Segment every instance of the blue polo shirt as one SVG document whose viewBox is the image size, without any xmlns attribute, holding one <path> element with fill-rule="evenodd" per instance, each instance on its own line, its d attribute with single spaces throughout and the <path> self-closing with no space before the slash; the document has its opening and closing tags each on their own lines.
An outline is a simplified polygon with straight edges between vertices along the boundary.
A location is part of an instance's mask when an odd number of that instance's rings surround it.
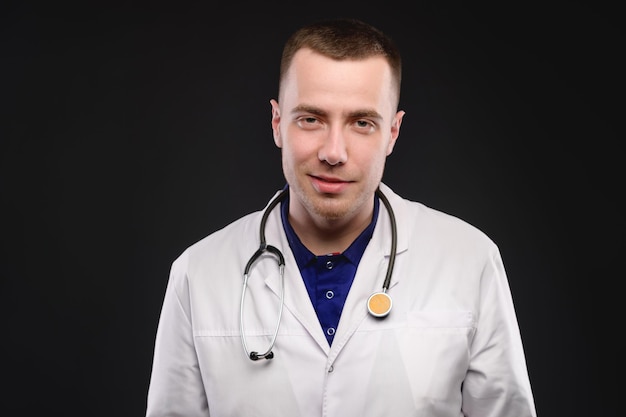
<svg viewBox="0 0 626 417">
<path fill-rule="evenodd" d="M 288 221 L 289 195 L 281 204 L 281 216 L 284 229 L 310 298 L 329 344 L 331 345 L 337 328 L 343 307 L 361 258 L 373 234 L 379 210 L 379 198 L 374 196 L 374 210 L 371 223 L 367 227 L 343 253 L 334 253 L 318 256 L 312 253 L 304 246 Z"/>
</svg>

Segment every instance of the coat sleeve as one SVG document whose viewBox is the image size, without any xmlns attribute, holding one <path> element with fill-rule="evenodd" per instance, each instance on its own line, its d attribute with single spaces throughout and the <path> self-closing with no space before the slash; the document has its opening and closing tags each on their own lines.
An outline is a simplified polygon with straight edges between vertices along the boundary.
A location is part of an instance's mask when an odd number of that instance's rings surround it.
<svg viewBox="0 0 626 417">
<path fill-rule="evenodd" d="M 184 416 L 189 417 L 209 417 L 208 403 L 199 369 L 198 359 L 195 348 L 191 319 L 188 275 L 186 269 L 186 256 L 184 254 L 173 263 L 165 294 L 156 335 L 152 372 L 148 392 L 146 417 Z"/>
<path fill-rule="evenodd" d="M 499 250 L 495 247 L 482 273 L 477 328 L 470 347 L 470 367 L 463 385 L 463 414 L 470 417 L 536 417 L 536 413 L 528 375 L 521 337 L 508 282 Z"/>
</svg>

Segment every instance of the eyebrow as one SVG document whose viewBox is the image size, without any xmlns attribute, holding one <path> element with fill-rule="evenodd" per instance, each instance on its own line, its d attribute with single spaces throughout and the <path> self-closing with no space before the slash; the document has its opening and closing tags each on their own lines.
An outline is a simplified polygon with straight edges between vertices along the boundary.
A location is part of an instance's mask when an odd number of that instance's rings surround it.
<svg viewBox="0 0 626 417">
<path fill-rule="evenodd" d="M 295 107 L 291 110 L 291 113 L 294 114 L 304 112 L 309 113 L 320 116 L 324 116 L 327 115 L 327 112 L 317 107 L 312 106 L 303 104 L 302 104 Z"/>
<path fill-rule="evenodd" d="M 302 104 L 293 108 L 291 112 L 293 114 L 297 113 L 304 112 L 319 116 L 325 116 L 329 113 L 317 107 L 304 104 Z M 360 109 L 348 113 L 348 117 L 353 118 L 366 118 L 381 119 L 382 117 L 377 111 L 369 109 Z"/>
</svg>

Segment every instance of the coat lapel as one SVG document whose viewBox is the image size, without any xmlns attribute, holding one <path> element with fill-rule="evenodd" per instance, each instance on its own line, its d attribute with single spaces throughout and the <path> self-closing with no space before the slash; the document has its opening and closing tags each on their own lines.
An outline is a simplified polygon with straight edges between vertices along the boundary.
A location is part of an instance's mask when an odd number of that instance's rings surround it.
<svg viewBox="0 0 626 417">
<path fill-rule="evenodd" d="M 266 229 L 266 239 L 267 243 L 275 246 L 282 251 L 285 261 L 285 270 L 284 274 L 285 284 L 285 303 L 284 308 L 290 312 L 299 322 L 325 353 L 328 354 L 330 348 L 321 327 L 313 306 L 308 295 L 303 279 L 299 271 L 297 264 L 287 240 L 282 224 L 280 213 L 280 208 L 276 207 L 272 212 L 268 219 Z M 280 280 L 278 274 L 267 275 L 265 284 L 280 298 L 281 290 Z"/>
<path fill-rule="evenodd" d="M 331 349 L 327 342 L 288 243 L 282 224 L 279 207 L 274 209 L 268 219 L 266 229 L 266 239 L 268 243 L 275 246 L 281 250 L 285 259 L 285 307 L 299 322 L 331 360 L 335 358 L 368 314 L 366 306 L 367 299 L 373 292 L 381 291 L 388 265 L 392 231 L 389 215 L 385 206 L 381 204 L 381 208 L 372 239 L 367 247 L 363 256 L 345 304 L 335 338 Z M 381 189 L 389 200 L 393 208 L 397 224 L 398 239 L 396 252 L 401 253 L 407 249 L 408 243 L 404 202 L 385 185 L 381 183 Z M 279 274 L 269 274 L 265 284 L 279 297 L 281 293 Z M 390 289 L 398 283 L 400 277 L 394 272 L 391 280 Z"/>
<path fill-rule="evenodd" d="M 389 257 L 391 246 L 392 227 L 389 214 L 385 206 L 381 202 L 381 208 L 373 236 L 363 255 L 343 310 L 337 332 L 329 356 L 329 360 L 333 361 L 367 316 L 367 300 L 372 293 L 381 291 L 389 263 Z M 405 205 L 401 198 L 382 183 L 381 189 L 390 202 L 396 219 L 397 227 L 397 241 L 396 254 L 403 252 L 408 248 L 408 237 L 406 224 Z M 392 275 L 389 289 L 393 288 L 401 280 L 396 271 Z"/>
</svg>

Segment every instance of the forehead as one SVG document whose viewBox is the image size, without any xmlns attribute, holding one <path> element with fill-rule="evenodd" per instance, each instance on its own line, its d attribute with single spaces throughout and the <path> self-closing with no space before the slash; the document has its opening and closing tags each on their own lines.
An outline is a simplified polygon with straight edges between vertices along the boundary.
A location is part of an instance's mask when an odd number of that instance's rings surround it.
<svg viewBox="0 0 626 417">
<path fill-rule="evenodd" d="M 315 52 L 309 49 L 301 49 L 294 56 L 292 63 L 281 83 L 280 101 L 319 101 L 331 104 L 348 103 L 352 101 L 360 101 L 365 105 L 372 107 L 379 107 L 382 100 L 393 103 L 396 96 L 393 86 L 391 68 L 383 56 L 374 56 L 363 59 L 336 60 Z"/>
</svg>

